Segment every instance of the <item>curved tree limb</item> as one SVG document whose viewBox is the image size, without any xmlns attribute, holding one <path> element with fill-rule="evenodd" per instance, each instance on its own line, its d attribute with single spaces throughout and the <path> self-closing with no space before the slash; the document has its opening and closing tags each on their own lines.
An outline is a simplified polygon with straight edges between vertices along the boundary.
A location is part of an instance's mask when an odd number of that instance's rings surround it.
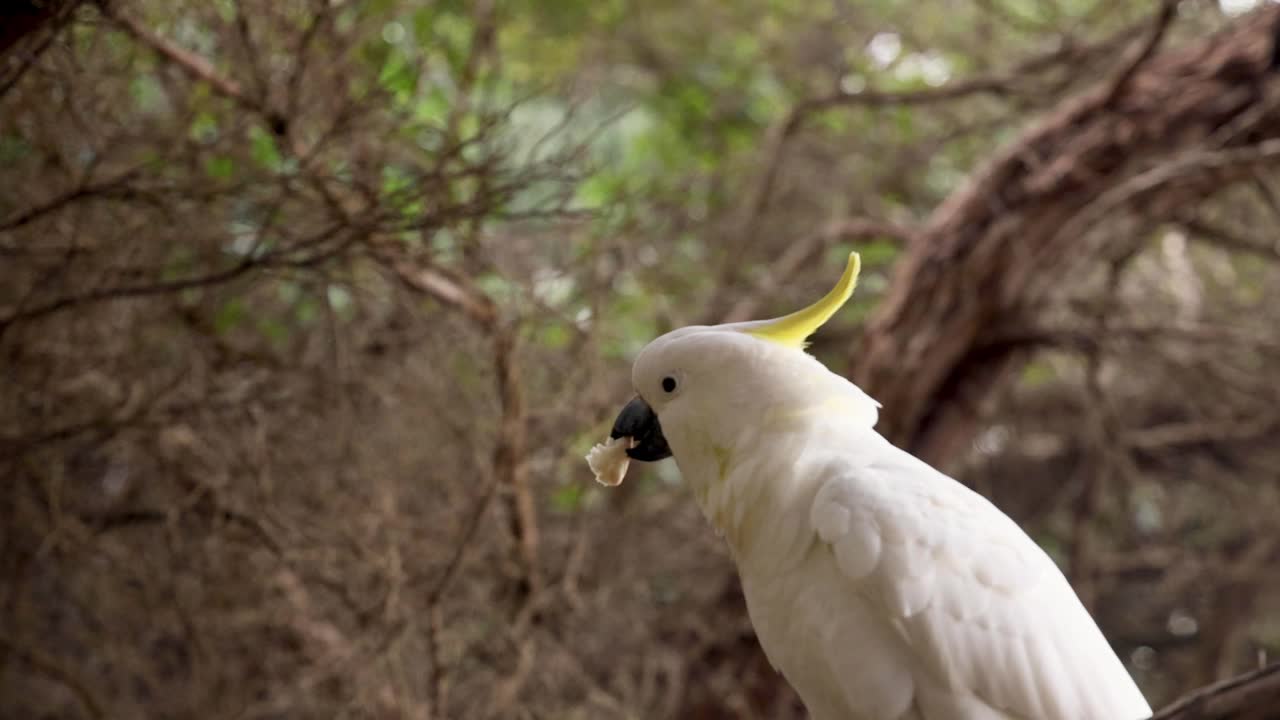
<svg viewBox="0 0 1280 720">
<path fill-rule="evenodd" d="M 1048 114 L 980 168 L 937 208 L 911 241 L 851 363 L 851 376 L 885 405 L 879 427 L 895 442 L 932 462 L 945 464 L 967 445 L 976 424 L 966 398 L 989 398 L 1022 356 L 1015 348 L 993 346 L 987 340 L 1019 320 L 1023 310 L 1057 282 L 1071 262 L 1122 255 L 1143 241 L 1141 233 L 1103 243 L 1086 241 L 1096 203 L 1104 197 L 1106 212 L 1138 211 L 1148 218 L 1174 220 L 1186 198 L 1205 196 L 1232 180 L 1246 178 L 1260 148 L 1268 155 L 1280 133 L 1280 109 L 1268 93 L 1280 6 L 1270 4 L 1246 15 L 1218 34 L 1173 50 L 1154 52 L 1169 20 L 1167 6 L 1162 6 L 1142 47 L 1117 75 Z M 1163 163 L 1166 159 L 1207 157 L 1241 162 Z"/>
</svg>

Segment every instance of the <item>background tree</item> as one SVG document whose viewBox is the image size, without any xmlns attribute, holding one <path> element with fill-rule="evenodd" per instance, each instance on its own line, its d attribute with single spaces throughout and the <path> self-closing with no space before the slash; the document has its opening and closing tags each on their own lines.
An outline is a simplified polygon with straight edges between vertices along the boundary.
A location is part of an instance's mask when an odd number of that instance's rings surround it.
<svg viewBox="0 0 1280 720">
<path fill-rule="evenodd" d="M 1114 3 L 1103 0 L 817 3 L 762 0 L 613 3 L 218 0 L 206 3 L 118 1 L 15 4 L 0 24 L 0 325 L 0 714 L 57 717 L 802 717 L 796 698 L 758 652 L 729 564 L 668 464 L 639 470 L 616 492 L 593 487 L 581 457 L 628 394 L 630 357 L 651 337 L 674 326 L 780 314 L 822 292 L 850 249 L 862 251 L 865 277 L 854 305 L 819 336 L 812 351 L 886 403 L 882 430 L 995 500 L 1060 561 L 1155 706 L 1280 652 L 1278 511 L 1280 328 L 1268 311 L 1277 298 L 1280 124 L 1274 61 L 1280 7 L 1242 2 Z M 1226 702 L 1267 709 L 1277 674 L 1269 670 L 1176 710 L 1220 718 Z"/>
</svg>

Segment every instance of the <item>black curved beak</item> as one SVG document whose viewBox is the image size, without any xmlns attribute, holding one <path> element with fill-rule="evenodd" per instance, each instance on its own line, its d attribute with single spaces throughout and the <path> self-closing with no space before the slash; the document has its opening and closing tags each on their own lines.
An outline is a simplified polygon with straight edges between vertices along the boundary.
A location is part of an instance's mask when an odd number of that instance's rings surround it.
<svg viewBox="0 0 1280 720">
<path fill-rule="evenodd" d="M 635 446 L 626 450 L 627 455 L 634 460 L 650 462 L 661 460 L 671 456 L 671 452 L 657 416 L 646 402 L 638 396 L 624 407 L 616 419 L 610 435 L 611 438 L 630 437 L 634 439 Z"/>
</svg>

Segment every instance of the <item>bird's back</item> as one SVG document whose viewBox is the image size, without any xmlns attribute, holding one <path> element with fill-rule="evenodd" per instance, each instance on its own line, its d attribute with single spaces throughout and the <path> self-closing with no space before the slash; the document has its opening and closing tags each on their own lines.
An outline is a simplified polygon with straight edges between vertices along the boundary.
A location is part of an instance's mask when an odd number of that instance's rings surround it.
<svg viewBox="0 0 1280 720">
<path fill-rule="evenodd" d="M 982 497 L 867 430 L 851 444 L 858 452 L 812 453 L 794 469 L 811 474 L 812 495 L 788 496 L 786 502 L 807 502 L 813 541 L 801 560 L 784 569 L 739 561 L 752 620 L 766 654 L 797 690 L 816 720 L 843 718 L 947 720 L 1135 720 L 1151 715 L 1145 700 L 1054 562 L 1011 520 Z M 794 514 L 794 509 L 777 508 L 778 516 Z"/>
</svg>

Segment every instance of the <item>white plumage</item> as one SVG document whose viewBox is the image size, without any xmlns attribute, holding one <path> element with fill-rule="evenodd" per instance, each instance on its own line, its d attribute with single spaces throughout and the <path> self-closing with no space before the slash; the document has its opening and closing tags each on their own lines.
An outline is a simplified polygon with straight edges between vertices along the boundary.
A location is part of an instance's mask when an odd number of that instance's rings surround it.
<svg viewBox="0 0 1280 720">
<path fill-rule="evenodd" d="M 620 417 L 614 435 L 628 435 L 643 424 L 646 437 L 663 436 L 708 520 L 725 536 L 737 564 L 753 625 L 769 659 L 796 689 L 815 720 L 1138 720 L 1151 715 L 1147 703 L 1054 562 L 1010 519 L 982 497 L 888 442 L 874 430 L 878 405 L 860 390 L 803 352 L 802 341 L 851 294 L 858 267 L 855 255 L 839 286 L 815 306 L 775 321 L 681 329 L 655 340 L 637 358 L 633 372 L 639 407 Z M 643 460 L 660 457 L 642 443 L 628 453 Z"/>
<path fill-rule="evenodd" d="M 864 689 L 868 695 L 882 695 L 885 712 L 865 717 L 1081 719 L 1092 718 L 1138 719 L 1151 714 L 1148 705 L 1055 564 L 1019 527 L 984 498 L 888 443 L 871 429 L 849 438 L 857 453 L 839 453 L 824 462 L 810 517 L 820 544 L 795 581 L 802 584 L 836 571 L 845 582 L 846 604 L 861 606 L 851 614 L 839 607 L 819 624 L 830 623 L 827 633 L 839 639 L 822 660 L 844 678 L 859 673 L 859 636 L 893 647 L 882 652 L 899 663 L 878 686 Z M 845 696 L 828 707 L 810 706 L 816 719 L 857 717 L 865 698 Z M 891 633 L 867 632 L 870 624 L 886 625 Z"/>
</svg>

